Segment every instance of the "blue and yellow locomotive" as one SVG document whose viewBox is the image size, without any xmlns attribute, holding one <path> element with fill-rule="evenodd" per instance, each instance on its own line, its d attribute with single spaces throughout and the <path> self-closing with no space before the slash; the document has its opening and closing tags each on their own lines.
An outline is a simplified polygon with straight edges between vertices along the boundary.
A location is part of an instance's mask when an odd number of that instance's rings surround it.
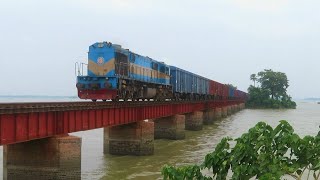
<svg viewBox="0 0 320 180">
<path fill-rule="evenodd" d="M 110 99 L 116 100 L 121 99 L 125 100 L 130 99 L 136 100 L 139 99 L 152 99 L 163 100 L 167 97 L 172 97 L 172 87 L 170 84 L 170 70 L 169 66 L 162 62 L 159 62 L 147 57 L 136 54 L 126 49 L 124 49 L 119 45 L 106 42 L 99 42 L 89 46 L 88 59 L 88 69 L 87 76 L 77 76 L 77 82 L 78 96 L 82 99 L 91 99 L 95 101 L 99 99 L 105 100 Z"/>
<path fill-rule="evenodd" d="M 206 78 L 174 66 L 169 66 L 162 62 L 157 61 L 145 56 L 141 56 L 121 47 L 120 45 L 113 44 L 109 42 L 100 42 L 94 44 L 89 47 L 88 60 L 88 71 L 86 76 L 81 75 L 77 77 L 77 82 L 78 96 L 82 99 L 90 99 L 94 101 L 99 99 L 106 100 L 111 99 L 116 101 L 120 99 L 127 100 L 129 99 L 134 100 L 144 99 L 163 100 L 167 99 L 178 100 L 246 100 L 247 94 L 232 87 Z"/>
</svg>

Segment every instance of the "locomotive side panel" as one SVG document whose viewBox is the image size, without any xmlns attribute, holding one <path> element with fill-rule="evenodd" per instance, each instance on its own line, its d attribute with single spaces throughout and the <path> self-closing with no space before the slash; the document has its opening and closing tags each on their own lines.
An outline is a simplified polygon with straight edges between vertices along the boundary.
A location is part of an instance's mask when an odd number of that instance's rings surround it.
<svg viewBox="0 0 320 180">
<path fill-rule="evenodd" d="M 131 53 L 130 64 L 130 77 L 131 79 L 143 82 L 159 84 L 168 85 L 170 85 L 170 77 L 169 66 L 163 63 L 154 60 L 148 57 L 141 56 L 133 53 Z"/>
</svg>

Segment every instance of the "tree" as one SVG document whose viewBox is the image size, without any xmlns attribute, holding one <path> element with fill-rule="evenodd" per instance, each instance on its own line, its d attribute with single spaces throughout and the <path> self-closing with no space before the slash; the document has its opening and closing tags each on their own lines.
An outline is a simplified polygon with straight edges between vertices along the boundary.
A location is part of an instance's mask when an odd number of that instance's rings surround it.
<svg viewBox="0 0 320 180">
<path fill-rule="evenodd" d="M 255 87 L 251 85 L 248 89 L 249 94 L 250 98 L 247 102 L 247 106 L 250 107 L 262 107 L 267 104 L 266 100 L 268 100 L 270 96 L 268 91 L 260 88 L 259 87 Z"/>
<path fill-rule="evenodd" d="M 296 108 L 296 103 L 292 101 L 290 96 L 287 93 L 287 89 L 289 86 L 288 80 L 286 74 L 281 72 L 275 72 L 270 69 L 264 69 L 266 70 L 251 75 L 250 79 L 254 81 L 254 86 L 251 85 L 248 89 L 249 97 L 250 97 L 247 103 L 247 107 L 260 108 Z M 255 84 L 256 80 L 261 85 L 256 88 Z"/>
<path fill-rule="evenodd" d="M 255 88 L 255 83 L 257 79 L 256 74 L 251 74 L 250 79 L 251 80 L 254 82 L 254 86 Z"/>
<path fill-rule="evenodd" d="M 261 88 L 269 91 L 271 95 L 271 98 L 274 99 L 274 98 L 278 99 L 283 96 L 286 96 L 286 91 L 289 86 L 288 84 L 288 80 L 286 74 L 281 72 L 275 72 L 270 69 L 265 69 L 265 70 L 258 73 L 258 80 L 261 85 Z"/>
</svg>

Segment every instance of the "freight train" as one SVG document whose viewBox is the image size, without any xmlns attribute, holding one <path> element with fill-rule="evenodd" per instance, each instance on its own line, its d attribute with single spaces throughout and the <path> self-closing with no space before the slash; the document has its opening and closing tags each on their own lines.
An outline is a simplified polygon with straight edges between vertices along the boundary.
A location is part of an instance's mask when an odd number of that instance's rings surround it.
<svg viewBox="0 0 320 180">
<path fill-rule="evenodd" d="M 88 60 L 87 75 L 78 75 L 76 84 L 79 98 L 84 99 L 91 99 L 92 101 L 103 100 L 103 101 L 110 100 L 117 101 L 121 99 L 125 101 L 130 99 L 134 101 L 139 100 L 148 100 L 152 99 L 156 101 L 173 100 L 211 100 L 218 99 L 223 100 L 230 99 L 246 100 L 247 94 L 231 86 L 214 81 L 177 67 L 168 65 L 163 62 L 157 61 L 147 56 L 142 56 L 120 46 L 109 42 L 97 42 L 89 47 Z"/>
</svg>

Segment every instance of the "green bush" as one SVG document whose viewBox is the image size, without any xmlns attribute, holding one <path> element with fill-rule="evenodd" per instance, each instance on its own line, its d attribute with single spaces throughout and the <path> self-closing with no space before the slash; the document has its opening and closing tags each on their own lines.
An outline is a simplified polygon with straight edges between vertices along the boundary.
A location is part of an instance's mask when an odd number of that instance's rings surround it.
<svg viewBox="0 0 320 180">
<path fill-rule="evenodd" d="M 269 180 L 272 179 L 279 179 L 285 175 L 289 175 L 296 179 L 301 179 L 304 173 L 308 179 L 312 177 L 318 180 L 320 177 L 320 130 L 317 136 L 306 136 L 302 138 L 295 134 L 291 125 L 286 121 L 282 120 L 278 126 L 274 129 L 264 122 L 260 122 L 246 133 L 237 139 L 223 138 L 212 153 L 207 154 L 204 161 L 201 165 L 193 165 L 181 167 L 176 167 L 167 165 L 163 167 L 162 172 L 164 179 L 179 180 L 190 180 L 197 179 L 204 180 L 215 179 L 219 180 L 227 178 L 228 172 L 232 172 L 232 179 L 248 179 L 253 178 Z M 204 168 L 212 172 L 211 176 L 201 174 Z M 230 144 L 233 141 L 236 143 L 232 148 Z"/>
</svg>

